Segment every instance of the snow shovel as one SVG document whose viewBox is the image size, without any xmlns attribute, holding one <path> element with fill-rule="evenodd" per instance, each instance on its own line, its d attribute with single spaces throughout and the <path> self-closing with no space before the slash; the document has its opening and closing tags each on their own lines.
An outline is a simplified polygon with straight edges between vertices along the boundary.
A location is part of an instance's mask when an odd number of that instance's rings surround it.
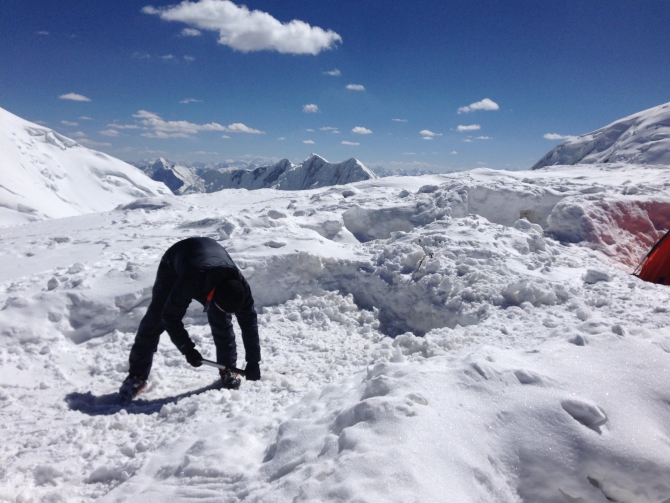
<svg viewBox="0 0 670 503">
<path fill-rule="evenodd" d="M 221 370 L 227 370 L 233 373 L 238 374 L 242 376 L 246 376 L 246 371 L 233 366 L 228 367 L 206 359 L 202 359 L 201 362 L 206 365 L 217 368 Z"/>
</svg>

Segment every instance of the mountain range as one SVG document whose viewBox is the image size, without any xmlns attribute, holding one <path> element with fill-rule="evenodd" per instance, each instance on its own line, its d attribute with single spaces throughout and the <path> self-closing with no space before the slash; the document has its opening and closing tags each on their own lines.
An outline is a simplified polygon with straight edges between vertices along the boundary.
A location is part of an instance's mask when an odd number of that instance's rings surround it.
<svg viewBox="0 0 670 503">
<path fill-rule="evenodd" d="M 259 159 L 249 164 L 229 162 L 214 165 L 192 164 L 185 166 L 161 158 L 132 165 L 103 153 L 89 149 L 49 128 L 26 121 L 0 108 L 0 216 L 2 226 L 109 210 L 139 198 L 172 194 L 208 193 L 226 189 L 248 189 L 304 190 L 368 180 L 391 174 L 382 168 L 370 169 L 354 158 L 338 163 L 332 163 L 313 153 L 297 166 L 285 158 L 269 166 L 255 166 Z M 670 102 L 632 115 L 590 133 L 564 141 L 549 152 L 530 169 L 537 169 L 559 165 L 625 162 L 631 164 L 670 165 Z"/>
<path fill-rule="evenodd" d="M 377 178 L 376 174 L 355 158 L 339 163 L 331 163 L 314 153 L 297 166 L 285 158 L 270 166 L 240 168 L 236 167 L 220 168 L 215 167 L 186 166 L 171 162 L 163 158 L 134 165 L 156 181 L 162 181 L 176 194 L 207 192 L 208 193 L 230 188 L 253 190 L 267 188 L 282 190 L 303 190 L 335 185 L 340 185 Z"/>
</svg>

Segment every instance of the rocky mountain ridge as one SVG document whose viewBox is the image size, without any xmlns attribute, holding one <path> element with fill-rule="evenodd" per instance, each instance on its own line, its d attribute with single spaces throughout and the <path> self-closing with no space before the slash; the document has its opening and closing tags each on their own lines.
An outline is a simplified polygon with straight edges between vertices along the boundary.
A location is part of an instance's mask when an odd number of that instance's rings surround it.
<svg viewBox="0 0 670 503">
<path fill-rule="evenodd" d="M 303 190 L 335 185 L 342 185 L 359 181 L 377 178 L 376 174 L 356 159 L 352 158 L 340 163 L 330 163 L 318 154 L 313 154 L 297 166 L 287 159 L 283 159 L 273 165 L 247 168 L 206 168 L 193 166 L 189 167 L 170 162 L 162 158 L 152 161 L 134 164 L 154 180 L 163 182 L 176 194 L 196 193 L 205 192 L 209 193 L 232 188 L 252 190 L 267 188 L 282 190 Z"/>
</svg>

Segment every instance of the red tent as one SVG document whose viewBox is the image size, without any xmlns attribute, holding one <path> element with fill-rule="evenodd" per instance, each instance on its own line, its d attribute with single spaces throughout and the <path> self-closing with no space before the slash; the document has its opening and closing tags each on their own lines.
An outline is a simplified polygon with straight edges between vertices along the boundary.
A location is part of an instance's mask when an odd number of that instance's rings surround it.
<svg viewBox="0 0 670 503">
<path fill-rule="evenodd" d="M 670 230 L 658 241 L 643 260 L 634 274 L 642 280 L 658 284 L 670 285 Z"/>
</svg>

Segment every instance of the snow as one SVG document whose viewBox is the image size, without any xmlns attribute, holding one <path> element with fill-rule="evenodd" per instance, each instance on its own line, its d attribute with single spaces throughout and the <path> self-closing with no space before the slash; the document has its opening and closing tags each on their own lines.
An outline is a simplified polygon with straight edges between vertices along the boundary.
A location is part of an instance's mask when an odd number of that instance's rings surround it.
<svg viewBox="0 0 670 503">
<path fill-rule="evenodd" d="M 51 218 L 57 218 L 113 209 L 118 204 L 130 202 L 139 197 L 169 194 L 164 184 L 155 182 L 130 165 L 100 152 L 88 149 L 52 130 L 24 120 L 0 108 L 0 214 L 0 227 Z"/>
<path fill-rule="evenodd" d="M 555 147 L 530 169 L 538 169 L 546 166 L 561 165 L 624 162 L 640 164 L 649 164 L 670 165 L 670 103 L 666 103 L 618 120 L 607 126 L 590 133 L 568 140 Z"/>
<path fill-rule="evenodd" d="M 0 501 L 25 502 L 306 501 L 409 502 L 662 502 L 670 499 L 670 312 L 668 287 L 645 283 L 629 274 L 654 240 L 670 227 L 670 172 L 665 168 L 622 163 L 564 166 L 525 172 L 506 172 L 484 169 L 461 173 L 375 179 L 307 190 L 239 189 L 182 196 L 147 194 L 130 201 L 121 187 L 116 202 L 107 210 L 5 226 L 0 239 L 0 421 L 4 433 L 0 456 Z M 145 313 L 160 256 L 175 241 L 194 235 L 211 236 L 224 245 L 250 282 L 259 314 L 263 378 L 233 391 L 218 389 L 215 369 L 190 367 L 165 335 L 159 346 L 147 391 L 125 409 L 118 405 L 117 391 L 128 370 L 127 357 L 140 318 Z M 184 321 L 203 356 L 212 358 L 215 350 L 204 314 L 194 304 Z"/>
</svg>

